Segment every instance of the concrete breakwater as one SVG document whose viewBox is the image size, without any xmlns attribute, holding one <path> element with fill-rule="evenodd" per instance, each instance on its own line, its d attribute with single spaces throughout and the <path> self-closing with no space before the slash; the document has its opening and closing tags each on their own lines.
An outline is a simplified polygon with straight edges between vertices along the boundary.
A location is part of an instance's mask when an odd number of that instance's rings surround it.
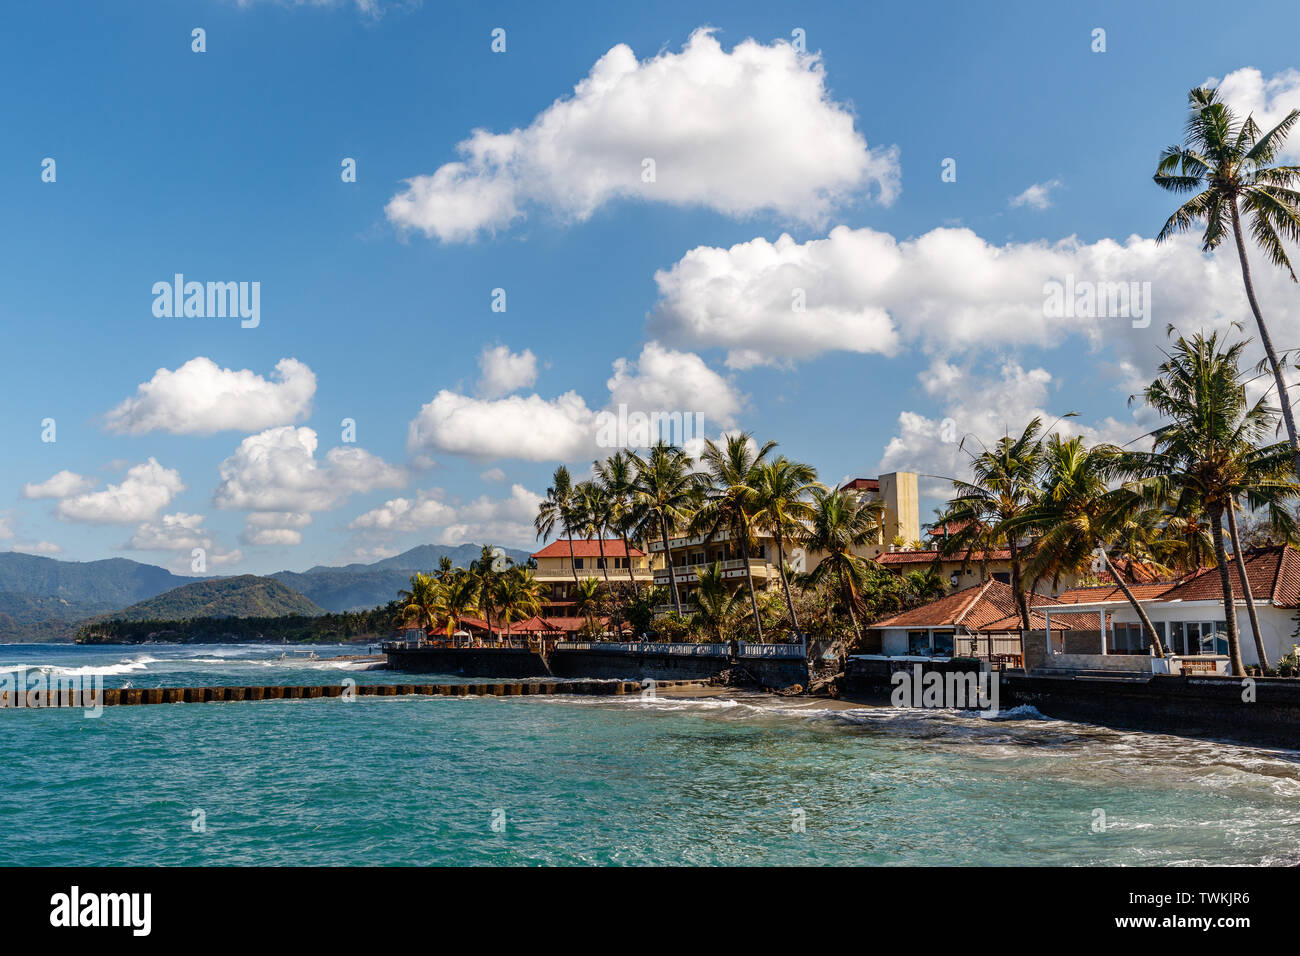
<svg viewBox="0 0 1300 956">
<path fill-rule="evenodd" d="M 1011 670 L 998 675 L 999 707 L 1004 712 L 1018 706 L 1032 707 L 1046 718 L 1093 724 L 1123 730 L 1232 741 L 1267 747 L 1300 748 L 1300 679 L 1158 676 L 1142 679 L 1091 677 L 1035 676 Z M 892 704 L 895 670 L 909 670 L 918 664 L 878 660 L 850 660 L 840 687 L 843 698 L 881 704 Z M 962 673 L 964 665 L 956 661 L 920 665 L 925 672 Z"/>
<path fill-rule="evenodd" d="M 493 678 L 511 677 L 516 678 L 596 678 L 632 680 L 708 680 L 728 669 L 743 668 L 760 687 L 785 688 L 797 684 L 807 687 L 809 683 L 809 667 L 803 658 L 774 658 L 682 655 L 665 650 L 620 651 L 600 649 L 586 650 L 557 649 L 545 659 L 538 653 L 518 648 L 446 648 L 430 647 L 408 648 L 386 644 L 387 670 L 399 672 L 453 674 Z"/>
<path fill-rule="evenodd" d="M 0 708 L 26 708 L 122 706 L 182 703 L 197 703 L 380 696 L 442 696 L 453 697 L 494 696 L 499 697 L 549 695 L 616 696 L 652 693 L 654 689 L 704 685 L 699 680 L 657 681 L 651 686 L 631 681 L 590 680 L 557 682 L 537 681 L 502 683 L 458 684 L 424 684 L 286 685 L 131 688 L 105 688 L 78 690 L 0 691 Z"/>
</svg>

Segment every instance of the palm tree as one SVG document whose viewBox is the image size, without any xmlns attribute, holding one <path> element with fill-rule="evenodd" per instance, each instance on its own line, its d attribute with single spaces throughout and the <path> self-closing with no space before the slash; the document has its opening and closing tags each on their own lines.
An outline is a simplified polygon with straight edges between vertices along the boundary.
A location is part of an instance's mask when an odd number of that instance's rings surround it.
<svg viewBox="0 0 1300 956">
<path fill-rule="evenodd" d="M 1141 560 L 1159 570 L 1167 570 L 1156 562 L 1150 532 L 1155 529 L 1141 517 L 1148 510 L 1141 495 L 1130 488 L 1110 488 L 1110 479 L 1115 475 L 1120 449 L 1106 444 L 1089 449 L 1078 436 L 1066 440 L 1053 433 L 1044 443 L 1044 481 L 1038 505 L 1023 516 L 1022 524 L 1040 534 L 1036 552 L 1027 565 L 1026 572 L 1036 579 L 1049 575 L 1058 581 L 1062 574 L 1081 571 L 1098 558 L 1135 612 L 1159 658 L 1165 656 L 1161 640 L 1145 609 L 1111 559 L 1111 552 L 1122 539 L 1122 549 L 1130 561 Z"/>
<path fill-rule="evenodd" d="M 908 592 L 920 603 L 924 604 L 943 596 L 947 593 L 948 587 L 939 571 L 934 566 L 923 568 L 915 569 L 903 575 L 903 581 Z"/>
<path fill-rule="evenodd" d="M 1243 497 L 1250 512 L 1266 509 L 1271 527 L 1287 541 L 1297 538 L 1297 527 L 1295 518 L 1286 503 L 1300 493 L 1300 485 L 1292 481 L 1286 461 L 1279 463 L 1277 446 L 1247 452 L 1243 457 L 1241 473 L 1236 495 L 1229 499 L 1225 512 L 1234 562 L 1245 601 L 1260 667 L 1266 670 L 1270 666 L 1263 640 L 1256 607 L 1245 564 L 1243 549 L 1236 516 L 1238 501 Z"/>
<path fill-rule="evenodd" d="M 1240 379 L 1237 362 L 1245 345 L 1244 341 L 1220 348 L 1216 334 L 1199 333 L 1189 341 L 1180 336 L 1159 368 L 1158 378 L 1143 391 L 1143 401 L 1170 421 L 1152 432 L 1152 452 L 1127 452 L 1121 466 L 1139 477 L 1142 489 L 1153 500 L 1173 500 L 1176 513 L 1208 512 L 1223 599 L 1228 650 L 1234 675 L 1243 675 L 1238 626 L 1223 531 L 1224 514 L 1247 485 L 1255 487 L 1255 494 L 1294 494 L 1295 483 L 1277 475 L 1278 462 L 1289 457 L 1287 445 L 1260 446 L 1272 428 L 1274 410 L 1261 399 L 1251 404 Z"/>
<path fill-rule="evenodd" d="M 431 576 L 418 572 L 410 577 L 410 588 L 398 591 L 403 622 L 422 628 L 426 633 L 435 630 L 438 622 L 440 583 Z"/>
<path fill-rule="evenodd" d="M 536 580 L 532 570 L 521 567 L 512 567 L 501 574 L 498 580 L 496 602 L 500 619 L 505 623 L 507 644 L 511 641 L 510 627 L 512 622 L 531 618 L 540 612 L 542 587 Z"/>
<path fill-rule="evenodd" d="M 604 537 L 611 519 L 611 503 L 608 495 L 598 482 L 584 481 L 575 486 L 575 521 L 580 532 L 585 536 L 597 539 L 601 567 L 605 583 L 608 584 L 609 577 L 604 545 Z"/>
<path fill-rule="evenodd" d="M 632 525 L 634 516 L 633 488 L 634 470 L 631 460 L 623 451 L 617 451 L 603 462 L 592 462 L 597 482 L 603 489 L 608 501 L 608 525 L 617 532 L 624 546 L 625 558 L 627 562 L 628 581 L 634 595 L 636 591 L 636 583 L 632 567 L 628 531 Z"/>
<path fill-rule="evenodd" d="M 575 587 L 578 583 L 577 569 L 574 560 L 573 535 L 577 522 L 576 495 L 568 469 L 561 464 L 554 472 L 551 486 L 547 489 L 545 497 L 539 504 L 539 510 L 534 523 L 538 540 L 549 538 L 558 524 L 568 541 L 572 573 Z"/>
<path fill-rule="evenodd" d="M 809 465 L 792 461 L 784 456 L 759 465 L 754 500 L 755 529 L 773 536 L 778 552 L 778 568 L 786 599 L 791 624 L 802 645 L 806 648 L 806 639 L 798 624 L 785 565 L 784 541 L 801 535 L 804 530 L 804 522 L 812 516 L 806 499 L 816 483 L 816 471 Z"/>
<path fill-rule="evenodd" d="M 597 633 L 596 624 L 596 619 L 602 609 L 605 593 L 599 580 L 594 577 L 586 577 L 580 581 L 575 596 L 574 608 L 577 613 L 586 619 L 587 632 L 593 636 Z"/>
<path fill-rule="evenodd" d="M 688 526 L 692 507 L 696 500 L 701 478 L 691 470 L 692 459 L 682 450 L 661 439 L 652 448 L 645 459 L 635 452 L 628 452 L 636 472 L 632 486 L 637 517 L 638 537 L 645 539 L 657 531 L 663 543 L 672 600 L 677 614 L 681 616 L 681 601 L 676 583 L 670 545 L 670 528 Z"/>
<path fill-rule="evenodd" d="M 956 528 L 945 535 L 940 547 L 941 554 L 950 555 L 965 552 L 965 563 L 969 563 L 973 552 L 980 551 L 982 569 L 991 551 L 1005 547 L 1009 551 L 1010 580 L 1024 630 L 1030 630 L 1028 602 L 1024 587 L 1024 564 L 1033 543 L 1022 538 L 1024 517 L 1037 505 L 1039 471 L 1042 463 L 1041 420 L 1035 416 L 1017 438 L 1006 434 L 993 447 L 971 456 L 971 481 L 952 480 L 957 495 L 950 501 L 944 515 L 945 528 Z"/>
<path fill-rule="evenodd" d="M 865 560 L 853 550 L 878 540 L 884 507 L 883 503 L 846 489 L 831 490 L 813 486 L 811 508 L 807 525 L 797 539 L 807 551 L 824 553 L 824 557 L 807 576 L 807 581 L 814 586 L 833 580 L 838 589 L 841 602 L 847 610 L 858 645 L 862 644 L 862 634 L 855 608 L 860 600 L 860 592 L 866 576 Z"/>
<path fill-rule="evenodd" d="M 484 544 L 481 549 L 480 557 L 471 563 L 469 572 L 478 582 L 479 605 L 485 616 L 489 634 L 492 635 L 492 615 L 496 605 L 497 582 L 500 574 L 512 564 L 509 559 L 500 560 L 501 556 L 495 547 Z"/>
<path fill-rule="evenodd" d="M 446 619 L 446 633 L 449 638 L 458 630 L 462 619 L 478 609 L 479 583 L 473 576 L 460 569 L 442 582 L 438 590 L 438 599 L 436 605 L 440 621 Z"/>
<path fill-rule="evenodd" d="M 758 641 L 762 642 L 762 630 L 750 564 L 750 547 L 754 539 L 754 522 L 759 469 L 777 442 L 768 441 L 760 448 L 754 444 L 751 433 L 727 435 L 724 445 L 720 446 L 712 440 L 707 440 L 700 458 L 709 482 L 702 505 L 695 513 L 691 526 L 691 534 L 702 534 L 708 539 L 725 532 L 739 544 L 744 565 L 750 603 Z"/>
<path fill-rule="evenodd" d="M 1161 153 L 1154 180 L 1159 187 L 1178 194 L 1195 193 L 1170 216 L 1156 239 L 1159 243 L 1203 221 L 1202 250 L 1208 252 L 1220 246 L 1231 226 L 1246 293 L 1273 376 L 1295 470 L 1300 475 L 1300 447 L 1282 366 L 1255 295 L 1243 231 L 1243 216 L 1248 218 L 1252 237 L 1271 263 L 1286 270 L 1294 282 L 1298 279 L 1283 245 L 1283 238 L 1300 242 L 1300 193 L 1293 188 L 1300 179 L 1300 166 L 1273 166 L 1289 132 L 1300 118 L 1300 110 L 1292 110 L 1272 129 L 1263 135 L 1250 114 L 1242 121 L 1219 97 L 1216 89 L 1194 88 L 1188 94 L 1190 111 L 1183 145 L 1170 146 Z"/>
<path fill-rule="evenodd" d="M 710 566 L 696 570 L 699 583 L 695 596 L 697 611 L 691 616 L 691 625 L 701 632 L 711 635 L 718 641 L 723 640 L 724 630 L 729 622 L 735 618 L 743 604 L 743 599 L 738 589 L 732 589 L 727 584 L 720 561 L 714 561 Z"/>
</svg>

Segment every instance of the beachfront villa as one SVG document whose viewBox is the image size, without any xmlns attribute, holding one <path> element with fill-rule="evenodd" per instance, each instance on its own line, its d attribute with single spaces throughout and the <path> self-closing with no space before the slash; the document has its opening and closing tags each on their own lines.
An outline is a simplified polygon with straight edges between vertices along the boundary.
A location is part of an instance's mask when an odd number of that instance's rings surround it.
<svg viewBox="0 0 1300 956">
<path fill-rule="evenodd" d="M 875 541 L 856 551 L 863 557 L 876 559 L 888 552 L 895 537 L 911 542 L 920 538 L 917 474 L 908 472 L 896 472 L 873 478 L 857 478 L 845 483 L 842 488 L 858 491 L 883 503 L 881 529 Z M 698 570 L 720 561 L 724 577 L 743 587 L 746 577 L 745 560 L 738 545 L 727 532 L 722 532 L 706 539 L 704 535 L 670 537 L 669 542 L 674 576 L 684 613 L 689 610 L 690 596 L 698 585 Z M 749 550 L 748 567 L 757 592 L 778 584 L 780 553 L 775 538 L 769 534 L 759 534 Z M 824 554 L 803 552 L 793 541 L 783 541 L 784 560 L 798 571 L 810 571 L 818 565 Z M 668 588 L 669 573 L 662 539 L 654 539 L 645 544 L 654 562 L 653 584 Z M 655 610 L 664 614 L 672 608 L 663 604 Z"/>
<path fill-rule="evenodd" d="M 1226 673 L 1229 665 L 1219 570 L 1203 568 L 1176 581 L 1130 584 L 1130 588 L 1154 626 L 1169 659 L 1155 661 L 1133 606 L 1116 585 L 1069 588 L 1054 597 L 1037 593 L 1031 597 L 1030 630 L 1021 637 L 1021 623 L 1010 587 L 991 577 L 925 605 L 872 623 L 868 630 L 864 654 L 893 658 L 945 659 L 955 656 L 974 657 L 1043 672 Z M 1290 545 L 1249 550 L 1243 556 L 1265 652 L 1272 664 L 1293 650 L 1300 606 L 1300 551 Z M 1230 570 L 1243 663 L 1254 666 L 1260 662 L 1235 564 Z"/>
<path fill-rule="evenodd" d="M 620 538 L 586 539 L 558 539 L 530 556 L 537 565 L 533 576 L 543 588 L 543 598 L 550 614 L 567 616 L 572 613 L 576 574 L 577 580 L 592 578 L 614 585 L 634 582 L 638 585 L 650 585 L 653 580 L 653 557 L 633 545 L 625 546 Z"/>
</svg>

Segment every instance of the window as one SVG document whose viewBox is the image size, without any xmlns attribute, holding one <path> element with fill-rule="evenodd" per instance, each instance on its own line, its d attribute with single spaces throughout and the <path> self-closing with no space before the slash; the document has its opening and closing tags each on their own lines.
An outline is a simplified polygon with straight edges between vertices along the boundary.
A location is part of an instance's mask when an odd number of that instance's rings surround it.
<svg viewBox="0 0 1300 956">
<path fill-rule="evenodd" d="M 1112 639 L 1107 653 L 1126 654 L 1141 654 L 1146 652 L 1146 646 L 1147 642 L 1140 623 L 1116 622 L 1113 626 Z"/>
<path fill-rule="evenodd" d="M 932 655 L 938 657 L 952 657 L 954 648 L 954 636 L 952 632 L 933 632 L 933 642 Z"/>
<path fill-rule="evenodd" d="M 574 568 L 581 571 L 584 567 L 584 559 L 580 558 L 574 558 Z"/>
<path fill-rule="evenodd" d="M 993 579 L 1005 584 L 1010 584 L 1010 572 L 994 572 L 992 575 Z"/>
<path fill-rule="evenodd" d="M 930 641 L 929 632 L 924 630 L 908 631 L 908 654 L 918 656 L 929 656 L 930 652 Z"/>
<path fill-rule="evenodd" d="M 1207 621 L 1205 622 L 1171 622 L 1169 644 L 1174 653 L 1185 655 L 1196 655 L 1227 654 L 1225 622 Z"/>
</svg>

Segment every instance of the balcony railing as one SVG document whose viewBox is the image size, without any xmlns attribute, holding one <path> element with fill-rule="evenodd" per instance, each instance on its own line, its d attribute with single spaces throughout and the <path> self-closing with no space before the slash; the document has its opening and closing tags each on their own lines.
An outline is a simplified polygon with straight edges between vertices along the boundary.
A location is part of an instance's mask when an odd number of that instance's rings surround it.
<svg viewBox="0 0 1300 956">
<path fill-rule="evenodd" d="M 697 580 L 697 570 L 711 566 L 713 562 L 707 561 L 700 563 L 674 566 L 674 577 L 678 583 L 690 583 Z M 724 578 L 745 578 L 745 559 L 729 559 L 720 562 L 721 568 Z M 748 559 L 750 575 L 756 577 L 767 577 L 771 567 L 764 559 Z M 654 584 L 668 584 L 668 569 L 662 568 L 654 572 Z"/>
</svg>

